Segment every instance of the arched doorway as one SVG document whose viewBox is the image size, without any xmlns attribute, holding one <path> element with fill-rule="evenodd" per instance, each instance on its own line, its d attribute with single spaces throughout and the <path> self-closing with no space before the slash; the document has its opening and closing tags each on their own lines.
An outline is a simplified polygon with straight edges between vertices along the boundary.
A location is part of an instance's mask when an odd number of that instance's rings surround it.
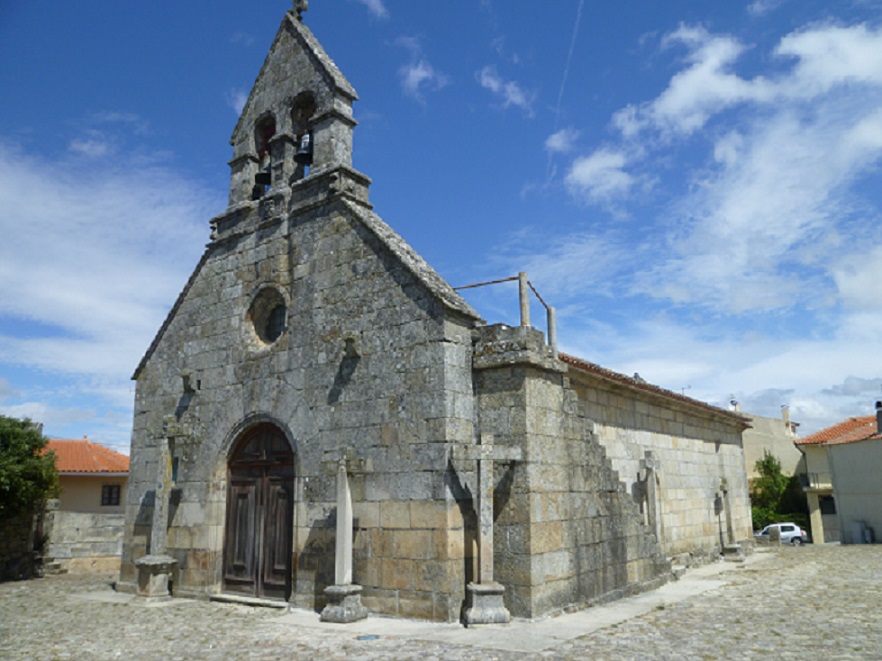
<svg viewBox="0 0 882 661">
<path fill-rule="evenodd" d="M 245 432 L 235 443 L 228 462 L 228 479 L 224 558 L 223 591 L 250 596 L 288 600 L 291 590 L 291 551 L 293 524 L 293 499 L 295 468 L 295 456 L 286 438 L 278 428 L 268 423 L 261 423 Z"/>
</svg>

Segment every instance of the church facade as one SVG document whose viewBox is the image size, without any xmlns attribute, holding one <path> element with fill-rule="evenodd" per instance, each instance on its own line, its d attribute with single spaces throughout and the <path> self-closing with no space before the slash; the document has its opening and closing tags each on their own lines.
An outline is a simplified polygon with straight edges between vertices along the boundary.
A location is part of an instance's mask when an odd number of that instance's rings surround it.
<svg viewBox="0 0 882 661">
<path fill-rule="evenodd" d="M 138 590 L 140 557 L 162 554 L 173 559 L 171 594 L 210 598 L 221 595 L 286 601 L 297 607 L 321 609 L 335 577 L 336 476 L 341 460 L 348 474 L 353 514 L 352 581 L 362 587 L 363 604 L 372 612 L 442 621 L 460 620 L 472 586 L 491 576 L 512 616 L 532 618 L 652 588 L 668 580 L 672 556 L 715 557 L 727 545 L 752 535 L 741 439 L 745 418 L 555 352 L 541 332 L 529 326 L 489 325 L 371 208 L 368 177 L 352 168 L 355 91 L 294 11 L 286 15 L 232 136 L 233 152 L 229 207 L 211 222 L 211 242 L 137 369 L 134 421 L 120 589 Z M 482 520 L 478 502 L 482 500 L 492 517 Z"/>
</svg>

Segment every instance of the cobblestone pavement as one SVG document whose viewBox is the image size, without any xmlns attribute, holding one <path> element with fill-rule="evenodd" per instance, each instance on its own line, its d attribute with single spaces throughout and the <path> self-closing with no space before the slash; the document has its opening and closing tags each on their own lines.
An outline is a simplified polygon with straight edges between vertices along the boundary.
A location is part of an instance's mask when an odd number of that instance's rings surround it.
<svg viewBox="0 0 882 661">
<path fill-rule="evenodd" d="M 465 630 L 455 625 L 403 624 L 371 617 L 366 625 L 373 635 L 358 633 L 344 625 L 320 625 L 314 615 L 230 604 L 179 599 L 152 605 L 108 589 L 113 577 L 54 576 L 30 581 L 0 584 L 0 659 L 360 659 L 481 660 L 502 659 L 882 659 L 882 546 L 828 546 L 789 548 L 759 554 L 747 566 L 720 565 L 715 589 L 666 604 L 594 632 L 563 639 L 540 640 L 548 624 L 513 622 L 506 635 L 532 640 L 534 652 L 478 647 L 482 630 Z M 577 620 L 567 616 L 551 621 L 565 627 L 601 617 L 609 605 L 582 612 Z M 699 570 L 681 581 L 702 581 Z"/>
</svg>

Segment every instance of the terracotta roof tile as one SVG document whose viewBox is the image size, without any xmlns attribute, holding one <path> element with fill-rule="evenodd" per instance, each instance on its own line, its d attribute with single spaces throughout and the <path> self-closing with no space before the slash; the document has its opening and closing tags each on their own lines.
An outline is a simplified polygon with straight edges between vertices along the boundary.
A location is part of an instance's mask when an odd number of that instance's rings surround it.
<svg viewBox="0 0 882 661">
<path fill-rule="evenodd" d="M 879 436 L 877 426 L 876 415 L 852 417 L 814 433 L 793 441 L 798 445 L 841 444 L 859 441 Z"/>
<path fill-rule="evenodd" d="M 59 439 L 50 439 L 46 449 L 54 452 L 56 456 L 56 467 L 60 473 L 118 473 L 129 472 L 129 457 L 84 438 L 79 440 Z"/>
</svg>

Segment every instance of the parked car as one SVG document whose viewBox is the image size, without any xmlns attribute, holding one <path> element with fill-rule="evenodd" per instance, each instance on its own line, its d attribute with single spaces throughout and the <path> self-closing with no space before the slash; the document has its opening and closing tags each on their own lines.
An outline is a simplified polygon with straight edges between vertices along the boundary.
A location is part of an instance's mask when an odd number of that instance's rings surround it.
<svg viewBox="0 0 882 661">
<path fill-rule="evenodd" d="M 780 538 L 782 543 L 790 543 L 794 545 L 798 545 L 807 542 L 807 533 L 794 523 L 785 522 L 768 525 L 760 531 L 755 533 L 755 537 L 759 539 L 769 539 L 772 529 L 776 528 L 780 530 Z"/>
</svg>

